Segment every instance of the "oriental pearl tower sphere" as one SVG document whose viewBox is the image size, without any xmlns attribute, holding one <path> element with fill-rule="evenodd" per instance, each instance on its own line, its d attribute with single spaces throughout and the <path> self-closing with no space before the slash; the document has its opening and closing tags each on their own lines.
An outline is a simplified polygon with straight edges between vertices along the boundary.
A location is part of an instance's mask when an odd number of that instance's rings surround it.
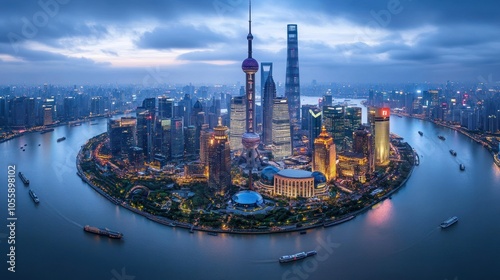
<svg viewBox="0 0 500 280">
<path fill-rule="evenodd" d="M 251 32 L 251 1 L 249 1 L 249 33 L 247 37 L 248 45 L 248 58 L 245 59 L 242 64 L 242 69 L 246 76 L 246 97 L 247 101 L 246 118 L 246 132 L 242 136 L 242 143 L 245 150 L 245 157 L 247 161 L 247 167 L 251 173 L 253 168 L 256 167 L 256 160 L 258 157 L 258 153 L 257 148 L 260 142 L 260 136 L 255 133 L 255 82 L 255 74 L 259 68 L 259 64 L 252 56 L 252 44 L 253 36 Z M 252 188 L 250 181 L 250 188 Z"/>
</svg>

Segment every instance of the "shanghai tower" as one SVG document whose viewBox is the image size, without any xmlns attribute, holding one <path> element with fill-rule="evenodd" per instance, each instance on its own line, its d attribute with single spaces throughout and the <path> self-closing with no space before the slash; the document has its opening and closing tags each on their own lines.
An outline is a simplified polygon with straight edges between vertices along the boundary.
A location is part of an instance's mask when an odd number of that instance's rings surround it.
<svg viewBox="0 0 500 280">
<path fill-rule="evenodd" d="M 260 142 L 260 137 L 255 131 L 255 74 L 259 68 L 259 64 L 252 56 L 252 44 L 253 36 L 251 32 L 251 1 L 249 1 L 249 32 L 247 36 L 248 46 L 248 58 L 245 59 L 242 64 L 242 69 L 246 76 L 246 119 L 246 133 L 243 134 L 242 138 L 242 142 L 244 149 L 244 155 L 246 159 L 246 167 L 249 171 L 250 176 L 249 185 L 250 190 L 252 188 L 251 175 L 253 168 L 257 167 L 258 153 L 257 148 Z"/>
<path fill-rule="evenodd" d="M 298 48 L 298 39 L 297 24 L 287 24 L 287 60 L 286 73 L 285 96 L 288 100 L 292 139 L 294 140 L 300 125 L 300 88 L 299 71 Z M 292 148 L 295 148 L 294 141 L 292 140 Z"/>
</svg>

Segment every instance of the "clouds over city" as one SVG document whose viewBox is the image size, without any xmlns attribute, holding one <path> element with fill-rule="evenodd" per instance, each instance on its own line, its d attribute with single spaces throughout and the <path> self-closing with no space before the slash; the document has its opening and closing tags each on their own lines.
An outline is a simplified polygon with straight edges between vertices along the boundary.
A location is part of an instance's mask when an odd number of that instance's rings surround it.
<svg viewBox="0 0 500 280">
<path fill-rule="evenodd" d="M 4 0 L 0 5 L 0 83 L 33 82 L 65 83 L 96 82 L 140 83 L 149 68 L 160 68 L 167 73 L 164 83 L 231 83 L 243 81 L 244 77 L 240 69 L 241 62 L 246 56 L 246 46 L 248 2 L 243 0 L 162 0 L 139 1 L 57 0 L 22 1 Z M 480 75 L 500 76 L 500 18 L 496 14 L 499 5 L 494 1 L 468 2 L 419 0 L 352 0 L 344 1 L 254 0 L 252 4 L 253 12 L 254 57 L 261 62 L 274 62 L 275 81 L 283 81 L 286 59 L 286 25 L 291 22 L 299 25 L 299 53 L 302 81 L 307 82 L 313 79 L 324 82 L 383 82 L 467 80 L 474 81 Z"/>
</svg>

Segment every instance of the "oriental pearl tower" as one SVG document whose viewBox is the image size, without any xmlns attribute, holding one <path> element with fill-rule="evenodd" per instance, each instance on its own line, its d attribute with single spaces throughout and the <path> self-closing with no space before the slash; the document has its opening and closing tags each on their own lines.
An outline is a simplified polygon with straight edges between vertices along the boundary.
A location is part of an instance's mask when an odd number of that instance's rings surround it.
<svg viewBox="0 0 500 280">
<path fill-rule="evenodd" d="M 259 157 L 257 149 L 260 142 L 260 136 L 255 131 L 255 85 L 255 74 L 259 68 L 259 64 L 252 56 L 252 44 L 253 36 L 251 33 L 251 0 L 249 0 L 249 33 L 247 37 L 248 45 L 248 58 L 245 59 L 242 64 L 242 69 L 246 76 L 246 128 L 246 132 L 242 136 L 242 142 L 244 149 L 244 156 L 246 159 L 246 167 L 249 171 L 250 178 L 249 183 L 249 188 L 252 189 L 252 171 L 261 161 L 257 161 Z"/>
</svg>

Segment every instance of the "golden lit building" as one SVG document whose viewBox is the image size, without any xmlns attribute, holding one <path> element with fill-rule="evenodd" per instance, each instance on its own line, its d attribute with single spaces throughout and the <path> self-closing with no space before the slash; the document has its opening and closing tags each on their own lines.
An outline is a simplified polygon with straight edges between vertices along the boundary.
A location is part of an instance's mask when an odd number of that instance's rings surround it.
<svg viewBox="0 0 500 280">
<path fill-rule="evenodd" d="M 209 172 L 208 179 L 208 186 L 220 194 L 224 194 L 226 190 L 231 184 L 231 160 L 230 149 L 227 132 L 228 128 L 222 125 L 222 118 L 219 117 L 218 126 L 214 128 L 214 136 L 210 141 L 208 147 L 208 167 Z"/>
<path fill-rule="evenodd" d="M 339 163 L 338 164 L 338 169 L 339 175 L 346 177 L 352 177 L 356 181 L 363 183 L 366 181 L 366 175 L 369 170 L 369 162 L 368 157 L 360 153 L 343 152 L 338 154 Z"/>
<path fill-rule="evenodd" d="M 326 176 L 327 180 L 331 180 L 336 178 L 337 173 L 336 168 L 336 147 L 334 143 L 333 139 L 328 133 L 325 126 L 323 126 L 321 132 L 318 137 L 314 141 L 313 171 L 318 171 L 322 173 Z"/>
<path fill-rule="evenodd" d="M 390 109 L 386 107 L 382 108 L 377 108 L 375 114 L 374 122 L 375 146 L 375 163 L 380 166 L 384 166 L 389 164 L 390 146 L 389 138 L 390 130 L 390 121 L 389 123 L 390 115 Z"/>
</svg>

